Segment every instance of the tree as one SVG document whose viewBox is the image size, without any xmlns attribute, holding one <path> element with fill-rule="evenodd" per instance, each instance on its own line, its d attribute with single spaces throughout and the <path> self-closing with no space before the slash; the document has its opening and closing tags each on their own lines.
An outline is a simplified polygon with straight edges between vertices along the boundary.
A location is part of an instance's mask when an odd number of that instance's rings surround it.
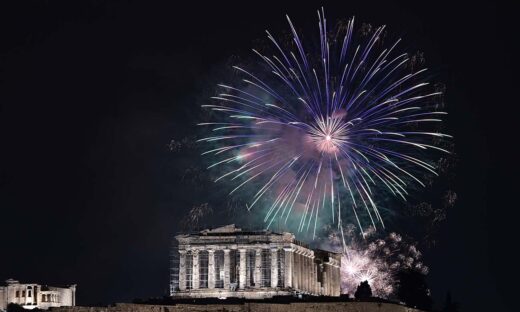
<svg viewBox="0 0 520 312">
<path fill-rule="evenodd" d="M 367 280 L 363 282 L 361 282 L 357 288 L 355 294 L 355 298 L 358 299 L 367 299 L 372 297 L 372 293 L 371 288 Z"/>
<path fill-rule="evenodd" d="M 453 302 L 452 299 L 451 293 L 449 292 L 447 292 L 446 299 L 442 312 L 458 312 L 459 310 L 459 305 L 457 302 Z"/>
<path fill-rule="evenodd" d="M 6 311 L 9 312 L 25 312 L 26 310 L 21 306 L 17 304 L 13 303 L 8 303 Z"/>
<path fill-rule="evenodd" d="M 430 294 L 429 290 L 426 283 L 425 275 L 419 272 L 412 270 L 403 270 L 398 273 L 398 290 L 397 294 L 399 299 L 404 302 L 408 305 L 414 307 L 425 310 L 430 310 L 433 303 Z"/>
</svg>

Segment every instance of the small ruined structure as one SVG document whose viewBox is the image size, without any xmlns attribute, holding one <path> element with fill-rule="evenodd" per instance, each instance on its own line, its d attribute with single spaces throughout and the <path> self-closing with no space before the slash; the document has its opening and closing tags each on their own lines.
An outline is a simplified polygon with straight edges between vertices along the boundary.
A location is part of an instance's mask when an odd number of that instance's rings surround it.
<svg viewBox="0 0 520 312">
<path fill-rule="evenodd" d="M 20 305 L 26 309 L 35 309 L 33 308 L 46 309 L 52 307 L 71 306 L 75 306 L 76 285 L 72 285 L 65 287 L 54 287 L 45 285 L 41 285 L 33 283 L 20 283 L 19 281 L 12 279 L 8 279 L 5 286 L 0 286 L 0 311 L 5 311 L 8 304 L 13 303 Z"/>
<path fill-rule="evenodd" d="M 218 228 L 204 230 L 196 233 L 179 235 L 175 237 L 178 242 L 178 257 L 173 266 L 170 291 L 173 298 L 220 298 L 235 297 L 251 299 L 260 299 L 299 293 L 317 296 L 340 296 L 340 254 L 319 250 L 313 250 L 295 239 L 292 233 L 277 233 L 269 231 L 243 231 L 232 224 Z"/>
</svg>

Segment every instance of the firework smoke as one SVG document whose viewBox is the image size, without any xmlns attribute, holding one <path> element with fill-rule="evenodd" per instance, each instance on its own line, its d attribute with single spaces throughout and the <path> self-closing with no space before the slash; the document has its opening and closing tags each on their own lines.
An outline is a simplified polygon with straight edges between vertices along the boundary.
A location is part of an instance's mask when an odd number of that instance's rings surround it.
<svg viewBox="0 0 520 312">
<path fill-rule="evenodd" d="M 198 205 L 194 205 L 184 217 L 180 220 L 179 224 L 180 228 L 186 231 L 191 231 L 199 229 L 202 220 L 209 215 L 213 214 L 213 209 L 206 203 Z"/>
</svg>

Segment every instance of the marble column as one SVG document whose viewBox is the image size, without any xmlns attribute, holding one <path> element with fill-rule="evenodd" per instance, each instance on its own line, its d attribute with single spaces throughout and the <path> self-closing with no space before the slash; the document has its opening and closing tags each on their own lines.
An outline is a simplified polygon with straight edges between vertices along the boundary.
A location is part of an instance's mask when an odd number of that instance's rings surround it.
<svg viewBox="0 0 520 312">
<path fill-rule="evenodd" d="M 337 267 L 334 267 L 334 273 L 332 277 L 334 282 L 334 290 L 333 294 L 334 296 L 338 296 L 339 292 L 339 285 L 338 283 L 339 279 L 337 277 L 339 272 Z"/>
<path fill-rule="evenodd" d="M 208 250 L 208 288 L 210 289 L 214 289 L 215 287 L 215 280 L 216 276 L 215 271 L 215 250 Z"/>
<path fill-rule="evenodd" d="M 312 289 L 312 261 L 310 251 L 307 256 L 307 284 L 308 290 L 311 294 L 313 292 Z"/>
<path fill-rule="evenodd" d="M 341 296 L 341 267 L 337 266 L 339 267 L 336 267 L 336 296 Z"/>
<path fill-rule="evenodd" d="M 292 248 L 284 248 L 284 262 L 285 260 L 284 267 L 284 287 L 288 288 L 293 287 L 292 281 L 293 267 L 293 257 Z"/>
<path fill-rule="evenodd" d="M 328 281 L 327 268 L 328 266 L 325 262 L 323 265 L 323 274 L 322 272 L 323 280 L 322 278 L 323 282 L 322 285 L 323 289 L 323 293 L 326 297 L 327 296 L 329 295 L 328 290 Z"/>
<path fill-rule="evenodd" d="M 339 279 L 337 277 L 339 273 L 338 270 L 337 266 L 335 269 L 335 274 L 334 278 L 335 284 L 335 290 L 334 294 L 335 296 L 339 295 L 339 292 L 340 286 L 338 282 L 339 282 Z"/>
<path fill-rule="evenodd" d="M 316 279 L 315 281 L 314 260 L 314 255 L 311 254 L 310 259 L 310 284 L 311 292 L 315 294 L 316 293 L 315 289 L 315 285 Z"/>
<path fill-rule="evenodd" d="M 332 273 L 334 269 L 334 268 L 330 263 L 328 269 L 327 274 L 329 282 L 329 296 L 332 296 L 334 293 L 334 280 L 332 278 Z"/>
<path fill-rule="evenodd" d="M 179 290 L 181 291 L 185 291 L 186 289 L 186 251 L 184 250 L 179 250 Z"/>
<path fill-rule="evenodd" d="M 262 282 L 262 249 L 256 249 L 255 252 L 255 261 L 254 276 L 254 280 L 255 288 L 263 287 Z"/>
<path fill-rule="evenodd" d="M 199 250 L 193 250 L 192 253 L 193 253 L 192 270 L 192 288 L 194 289 L 198 289 L 199 287 Z"/>
<path fill-rule="evenodd" d="M 274 288 L 278 287 L 278 250 L 277 248 L 273 248 L 272 250 L 271 248 L 271 287 Z"/>
<path fill-rule="evenodd" d="M 332 266 L 331 267 L 331 272 L 330 276 L 331 284 L 331 294 L 332 296 L 336 295 L 336 286 L 337 288 L 335 275 L 336 269 L 336 267 Z"/>
<path fill-rule="evenodd" d="M 334 270 L 334 268 L 333 266 L 329 264 L 328 271 L 327 269 L 327 274 L 329 282 L 329 296 L 332 296 L 334 293 L 334 280 L 332 278 L 332 270 Z"/>
<path fill-rule="evenodd" d="M 304 257 L 304 269 L 303 267 L 304 275 L 304 288 L 308 293 L 310 290 L 310 275 L 309 256 L 308 252 L 305 252 Z"/>
<path fill-rule="evenodd" d="M 298 254 L 298 279 L 297 277 L 298 283 L 298 287 L 301 291 L 303 288 L 303 259 L 304 261 L 301 251 Z"/>
<path fill-rule="evenodd" d="M 76 306 L 76 287 L 75 285 L 72 289 L 72 299 L 71 297 L 72 306 Z"/>
<path fill-rule="evenodd" d="M 298 282 L 297 278 L 298 274 L 298 255 L 296 250 L 294 250 L 292 254 L 292 264 L 293 268 L 292 273 L 292 284 L 293 288 L 297 289 L 298 287 Z"/>
<path fill-rule="evenodd" d="M 300 282 L 301 275 L 300 260 L 300 255 L 298 250 L 295 250 L 294 255 L 293 253 L 294 258 L 294 262 L 293 279 L 293 285 L 295 289 L 301 289 Z"/>
<path fill-rule="evenodd" d="M 301 259 L 300 264 L 301 268 L 300 275 L 301 279 L 300 280 L 300 290 L 301 288 L 304 292 L 306 289 L 306 266 L 306 257 L 305 253 L 301 253 L 303 254 L 300 254 Z"/>
<path fill-rule="evenodd" d="M 310 289 L 313 294 L 315 294 L 315 286 L 314 269 L 314 256 L 311 254 L 309 262 L 310 264 Z"/>
<path fill-rule="evenodd" d="M 315 280 L 314 279 L 314 265 L 313 261 L 314 255 L 313 257 L 312 252 L 309 257 L 309 288 L 310 292 L 314 294 L 315 293 L 314 284 Z"/>
<path fill-rule="evenodd" d="M 312 271 L 313 287 L 313 291 L 317 296 L 319 293 L 317 275 L 317 267 L 315 262 L 314 261 L 315 257 L 314 254 L 311 258 L 312 260 Z"/>
<path fill-rule="evenodd" d="M 303 253 L 300 253 L 299 256 L 299 279 L 299 288 L 303 290 L 305 290 L 305 267 L 304 265 L 305 261 L 305 257 Z"/>
<path fill-rule="evenodd" d="M 231 271 L 230 264 L 230 249 L 224 249 L 224 289 L 229 289 L 230 285 L 230 269 Z"/>
<path fill-rule="evenodd" d="M 239 287 L 240 289 L 244 289 L 246 285 L 246 249 L 239 249 L 240 258 L 239 261 Z"/>
</svg>

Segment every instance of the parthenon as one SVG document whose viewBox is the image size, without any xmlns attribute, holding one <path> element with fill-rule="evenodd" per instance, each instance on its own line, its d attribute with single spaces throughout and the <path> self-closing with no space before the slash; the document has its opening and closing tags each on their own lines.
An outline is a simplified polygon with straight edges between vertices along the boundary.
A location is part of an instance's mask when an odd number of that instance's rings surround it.
<svg viewBox="0 0 520 312">
<path fill-rule="evenodd" d="M 318 296 L 340 296 L 340 255 L 329 251 L 310 249 L 303 243 L 296 240 L 294 235 L 288 232 L 278 233 L 267 231 L 244 231 L 234 225 L 228 225 L 223 227 L 187 234 L 182 234 L 175 237 L 178 242 L 178 261 L 173 265 L 170 292 L 173 298 L 202 298 L 215 297 L 219 298 L 236 297 L 251 299 L 260 299 L 283 295 L 291 295 L 297 293 Z"/>
</svg>

